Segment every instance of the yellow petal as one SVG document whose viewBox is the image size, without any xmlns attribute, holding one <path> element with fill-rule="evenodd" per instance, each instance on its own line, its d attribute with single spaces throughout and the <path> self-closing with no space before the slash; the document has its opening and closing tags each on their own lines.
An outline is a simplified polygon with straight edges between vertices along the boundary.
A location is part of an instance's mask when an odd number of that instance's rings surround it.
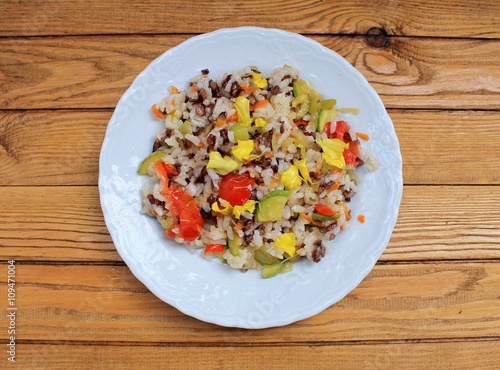
<svg viewBox="0 0 500 370">
<path fill-rule="evenodd" d="M 247 211 L 252 214 L 255 210 L 256 205 L 256 201 L 254 200 L 249 200 L 242 206 L 234 206 L 233 213 L 236 218 L 239 219 L 244 212 Z"/>
<path fill-rule="evenodd" d="M 239 163 L 227 156 L 222 157 L 220 153 L 216 151 L 209 152 L 209 161 L 206 168 L 211 168 L 221 175 L 225 175 L 241 167 Z"/>
<path fill-rule="evenodd" d="M 283 250 L 291 256 L 295 256 L 296 246 L 296 238 L 293 232 L 287 232 L 275 239 L 275 245 L 279 248 Z"/>
<path fill-rule="evenodd" d="M 343 155 L 343 151 L 349 147 L 349 144 L 345 143 L 339 139 L 318 139 L 317 142 L 322 149 L 323 150 L 322 157 L 327 163 L 338 168 L 343 169 L 347 166 L 346 165 Z"/>
<path fill-rule="evenodd" d="M 288 189 L 292 190 L 298 188 L 302 184 L 302 180 L 299 175 L 299 170 L 296 165 L 291 165 L 288 169 L 281 173 L 280 178 L 280 182 Z"/>
<path fill-rule="evenodd" d="M 255 83 L 257 87 L 261 88 L 261 89 L 266 87 L 267 85 L 267 81 L 266 79 L 262 77 L 261 73 L 259 73 L 252 71 L 251 73 L 253 77 Z"/>
<path fill-rule="evenodd" d="M 235 101 L 234 106 L 237 112 L 238 118 L 238 122 L 245 124 L 246 126 L 250 126 L 253 120 L 252 119 L 250 115 L 250 103 L 249 101 L 246 97 L 242 96 L 238 96 Z"/>
<path fill-rule="evenodd" d="M 309 173 L 309 170 L 306 163 L 306 150 L 304 146 L 303 145 L 299 145 L 299 146 L 301 150 L 301 160 L 297 161 L 294 163 L 295 165 L 298 169 L 300 173 L 300 174 L 304 180 L 312 184 L 312 180 Z"/>
<path fill-rule="evenodd" d="M 263 128 L 267 126 L 267 122 L 262 118 L 255 118 L 254 121 L 255 127 L 259 128 Z"/>
<path fill-rule="evenodd" d="M 238 159 L 241 161 L 243 161 L 250 158 L 252 152 L 254 148 L 254 141 L 252 140 L 237 140 L 237 145 L 234 145 L 231 149 L 232 154 Z"/>
<path fill-rule="evenodd" d="M 233 209 L 229 202 L 226 202 L 226 203 L 221 210 L 217 202 L 214 202 L 211 207 L 213 211 L 223 214 L 224 216 L 228 216 L 232 214 Z"/>
</svg>

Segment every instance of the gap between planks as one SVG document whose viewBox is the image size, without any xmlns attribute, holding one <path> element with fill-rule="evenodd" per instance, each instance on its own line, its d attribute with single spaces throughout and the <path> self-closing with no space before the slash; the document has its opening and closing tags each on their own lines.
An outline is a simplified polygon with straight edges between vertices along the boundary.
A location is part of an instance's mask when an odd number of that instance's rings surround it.
<svg viewBox="0 0 500 370">
<path fill-rule="evenodd" d="M 222 347 L 227 348 L 252 347 L 311 346 L 319 347 L 320 346 L 335 346 L 378 345 L 409 344 L 432 343 L 460 343 L 483 342 L 492 342 L 496 341 L 500 342 L 500 336 L 488 336 L 486 337 L 462 337 L 448 338 L 450 337 L 436 338 L 406 339 L 402 340 L 364 340 L 342 341 L 328 341 L 290 342 L 234 342 L 226 343 L 222 342 L 218 343 L 198 342 L 137 342 L 115 341 L 100 341 L 48 340 L 17 340 L 15 344 L 32 345 L 42 345 L 79 346 L 83 345 L 88 346 L 107 346 L 144 347 L 193 347 L 216 348 Z M 0 340 L 1 345 L 8 342 L 4 340 Z"/>
</svg>

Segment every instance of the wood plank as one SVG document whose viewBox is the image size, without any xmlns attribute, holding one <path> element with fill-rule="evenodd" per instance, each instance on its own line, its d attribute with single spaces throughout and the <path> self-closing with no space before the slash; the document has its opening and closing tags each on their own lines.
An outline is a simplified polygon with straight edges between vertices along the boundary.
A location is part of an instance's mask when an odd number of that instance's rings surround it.
<svg viewBox="0 0 500 370">
<path fill-rule="evenodd" d="M 99 153 L 108 123 L 113 112 L 60 112 L 56 111 L 36 112 L 26 111 L 22 112 L 0 112 L 0 168 L 3 175 L 0 185 L 96 185 L 98 181 L 99 169 Z"/>
<path fill-rule="evenodd" d="M 500 263 L 438 263 L 428 264 L 377 265 L 365 280 L 343 300 L 316 316 L 287 326 L 253 331 L 221 327 L 196 320 L 181 313 L 152 295 L 131 273 L 127 267 L 115 266 L 75 265 L 32 265 L 16 264 L 16 295 L 19 341 L 89 341 L 96 342 L 117 341 L 122 342 L 203 343 L 239 345 L 250 345 L 254 343 L 297 344 L 384 340 L 413 340 L 438 341 L 444 338 L 459 340 L 482 338 L 498 339 L 500 328 Z M 0 284 L 5 285 L 6 274 L 0 274 Z"/>
<path fill-rule="evenodd" d="M 0 260 L 10 259 L 40 261 L 121 261 L 104 224 L 97 187 L 93 186 L 58 187 L 0 187 L 0 203 L 8 212 L 0 213 Z M 393 261 L 438 260 L 480 260 L 500 258 L 500 196 L 499 187 L 477 186 L 444 187 L 440 186 L 413 186 L 405 188 L 398 221 L 389 244 L 380 261 L 387 262 Z"/>
<path fill-rule="evenodd" d="M 475 37 L 490 38 L 499 37 L 500 11 L 496 0 L 487 0 L 473 3 L 463 0 L 446 1 L 438 4 L 431 0 L 415 0 L 396 3 L 380 1 L 347 1 L 343 2 L 329 1 L 257 1 L 236 3 L 230 0 L 211 2 L 195 2 L 186 8 L 186 2 L 179 0 L 173 0 L 161 3 L 145 0 L 131 7 L 126 0 L 117 1 L 107 4 L 97 0 L 85 1 L 66 1 L 50 0 L 18 1 L 6 0 L 0 4 L 0 13 L 5 15 L 0 23 L 0 36 L 91 34 L 167 33 L 205 32 L 220 28 L 248 25 L 275 28 L 278 20 L 281 28 L 297 32 L 312 33 L 333 33 L 364 34 L 370 27 L 383 27 L 390 34 L 420 36 Z"/>
<path fill-rule="evenodd" d="M 500 184 L 500 112 L 442 111 L 435 111 L 389 110 L 398 138 L 403 159 L 403 176 L 405 184 L 459 184 L 463 185 L 480 184 Z M 471 161 L 464 155 L 466 150 L 472 154 Z"/>
<path fill-rule="evenodd" d="M 500 362 L 499 341 L 472 341 L 470 342 L 435 343 L 394 343 L 325 345 L 298 345 L 291 349 L 280 345 L 248 347 L 233 347 L 222 345 L 218 347 L 199 347 L 171 346 L 167 344 L 148 346 L 132 346 L 128 345 L 118 346 L 57 344 L 19 344 L 16 359 L 17 366 L 41 369 L 67 369 L 76 366 L 83 368 L 129 368 L 135 366 L 145 369 L 165 366 L 169 368 L 197 368 L 210 369 L 233 368 L 248 368 L 251 363 L 254 369 L 299 369 L 336 368 L 349 369 L 372 368 L 398 368 L 431 369 L 456 368 L 458 363 L 461 369 L 494 369 Z"/>
<path fill-rule="evenodd" d="M 189 35 L 172 35 L 174 36 L 78 37 L 0 39 L 0 69 L 4 79 L 0 92 L 0 109 L 106 108 L 113 108 L 135 77 L 154 59 L 173 46 L 186 39 Z M 388 108 L 498 109 L 500 74 L 498 63 L 500 56 L 500 40 L 428 39 L 394 38 L 386 49 L 370 49 L 362 37 L 314 36 L 315 40 L 343 56 L 361 72 L 374 87 Z"/>
<path fill-rule="evenodd" d="M 97 185 L 99 169 L 99 154 L 111 112 L 81 111 L 23 111 L 21 112 L 0 112 L 0 170 L 3 174 L 0 180 L 0 185 Z M 500 153 L 500 112 L 444 111 L 445 112 L 400 110 L 389 110 L 399 139 L 403 160 L 403 176 L 405 184 L 459 184 L 463 185 L 480 184 L 500 184 L 500 162 L 496 153 Z M 453 170 L 456 163 L 461 163 L 460 171 Z M 465 158 L 464 153 L 472 153 Z"/>
<path fill-rule="evenodd" d="M 83 261 L 121 261 L 105 225 L 100 205 L 98 190 L 96 186 L 88 187 L 0 187 L 2 209 L 7 210 L 0 214 L 0 254 L 6 259 L 48 260 Z"/>
<path fill-rule="evenodd" d="M 438 260 L 451 260 L 498 259 L 500 255 L 500 211 L 498 207 L 500 203 L 500 187 L 492 187 L 460 186 L 456 187 L 436 186 L 412 186 L 405 187 L 397 223 L 389 244 L 381 259 L 385 261 Z"/>
</svg>

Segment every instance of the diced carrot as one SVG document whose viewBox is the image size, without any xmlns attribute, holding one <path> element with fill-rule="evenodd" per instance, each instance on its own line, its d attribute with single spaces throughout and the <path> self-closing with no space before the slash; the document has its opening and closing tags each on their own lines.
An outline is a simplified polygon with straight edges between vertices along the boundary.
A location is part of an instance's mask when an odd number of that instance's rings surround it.
<svg viewBox="0 0 500 370">
<path fill-rule="evenodd" d="M 368 134 L 359 132 L 356 132 L 356 136 L 360 139 L 364 141 L 368 141 L 370 137 L 369 136 Z"/>
<path fill-rule="evenodd" d="M 257 89 L 246 84 L 240 84 L 239 86 L 243 89 L 246 94 L 250 94 L 254 92 L 256 89 L 257 91 Z"/>
<path fill-rule="evenodd" d="M 357 219 L 360 223 L 364 223 L 365 221 L 365 216 L 363 214 L 359 214 L 361 215 L 358 215 Z"/>
<path fill-rule="evenodd" d="M 170 175 L 174 175 L 174 176 L 178 175 L 178 171 L 174 168 L 175 167 L 169 164 L 165 163 L 163 165 L 164 169 L 165 167 L 165 172 Z"/>
<path fill-rule="evenodd" d="M 268 100 L 266 99 L 259 101 L 256 103 L 250 106 L 250 110 L 252 111 L 257 109 L 260 108 L 264 107 L 268 104 Z"/>
<path fill-rule="evenodd" d="M 279 179 L 279 175 L 275 174 L 274 174 L 271 179 L 271 183 L 270 184 L 271 188 L 278 186 L 280 183 Z"/>
<path fill-rule="evenodd" d="M 227 118 L 227 122 L 234 122 L 238 121 L 238 115 L 236 111 L 234 114 Z"/>
<path fill-rule="evenodd" d="M 351 218 L 351 216 L 349 208 L 342 202 L 338 203 L 343 207 L 346 219 L 346 220 L 350 220 Z"/>
<path fill-rule="evenodd" d="M 170 89 L 171 90 L 171 94 L 178 94 L 179 92 L 178 88 L 177 87 L 172 85 Z"/>
<path fill-rule="evenodd" d="M 158 162 L 154 164 L 154 166 L 160 179 L 168 184 L 168 173 L 166 169 L 166 166 L 164 166 L 163 162 Z"/>
<path fill-rule="evenodd" d="M 242 229 L 243 228 L 243 224 L 237 223 L 234 227 L 234 231 L 238 231 Z"/>
<path fill-rule="evenodd" d="M 322 226 L 322 223 L 314 220 L 313 221 L 312 217 L 304 213 L 301 213 L 298 215 L 309 223 L 319 226 Z"/>
<path fill-rule="evenodd" d="M 329 193 L 340 188 L 341 184 L 341 182 L 340 181 L 336 181 L 334 184 L 327 189 L 327 193 Z"/>
<path fill-rule="evenodd" d="M 164 119 L 165 117 L 165 115 L 157 108 L 156 104 L 153 104 L 151 108 L 153 113 L 157 118 Z"/>
<path fill-rule="evenodd" d="M 196 84 L 193 83 L 190 88 L 191 92 L 191 93 L 195 93 L 197 88 Z"/>
<path fill-rule="evenodd" d="M 328 205 L 324 204 L 318 204 L 314 206 L 315 212 L 321 215 L 328 216 L 333 216 L 337 213 L 335 211 L 331 209 Z"/>
<path fill-rule="evenodd" d="M 225 126 L 227 124 L 228 120 L 229 119 L 217 119 L 216 124 L 215 122 L 215 127 L 219 128 Z"/>
<path fill-rule="evenodd" d="M 320 172 L 322 165 L 322 160 L 318 158 L 317 160 L 316 158 L 316 164 L 315 162 L 316 166 L 316 172 Z"/>
</svg>

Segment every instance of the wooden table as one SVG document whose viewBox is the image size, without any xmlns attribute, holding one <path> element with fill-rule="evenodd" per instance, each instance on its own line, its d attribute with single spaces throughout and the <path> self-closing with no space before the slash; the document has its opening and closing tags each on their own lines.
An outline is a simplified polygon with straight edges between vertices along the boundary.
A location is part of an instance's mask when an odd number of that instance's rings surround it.
<svg viewBox="0 0 500 370">
<path fill-rule="evenodd" d="M 9 363 L 10 326 L 15 325 L 15 362 L 21 368 L 234 368 L 498 368 L 500 359 L 500 5 L 498 0 L 468 1 L 463 0 L 359 1 L 157 1 L 144 0 L 137 4 L 127 1 L 23 1 L 5 0 L 0 3 L 0 254 L 0 306 L 7 315 L 16 307 L 15 320 L 2 314 L 0 367 L 16 366 Z M 155 297 L 133 275 L 120 258 L 104 225 L 97 186 L 99 153 L 106 128 L 116 103 L 137 74 L 162 52 L 193 36 L 220 28 L 244 25 L 280 28 L 306 35 L 340 54 L 365 75 L 384 101 L 399 137 L 404 165 L 404 193 L 398 221 L 389 245 L 369 276 L 346 298 L 315 317 L 283 327 L 253 331 L 220 327 L 188 317 Z M 15 300 L 9 300 L 7 276 L 15 281 Z M 374 27 L 381 37 L 365 36 Z"/>
</svg>

